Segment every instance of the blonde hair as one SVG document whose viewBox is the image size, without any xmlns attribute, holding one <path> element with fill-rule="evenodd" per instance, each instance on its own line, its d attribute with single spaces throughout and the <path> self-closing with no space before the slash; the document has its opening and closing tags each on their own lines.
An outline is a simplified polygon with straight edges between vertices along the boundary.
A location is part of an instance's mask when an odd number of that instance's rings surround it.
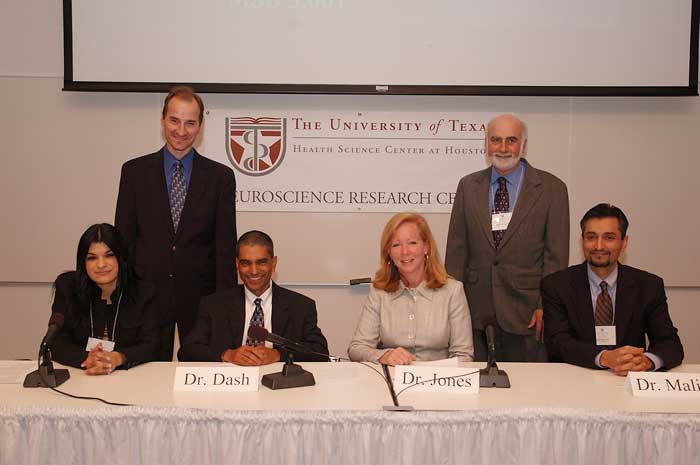
<svg viewBox="0 0 700 465">
<path fill-rule="evenodd" d="M 398 213 L 391 218 L 384 227 L 380 241 L 380 265 L 375 275 L 373 286 L 378 289 L 388 292 L 396 292 L 399 288 L 400 275 L 395 265 L 391 262 L 389 254 L 392 238 L 399 227 L 405 223 L 412 223 L 417 226 L 421 239 L 429 245 L 429 252 L 425 260 L 425 279 L 427 287 L 433 289 L 440 288 L 448 282 L 448 275 L 439 258 L 435 241 L 427 222 L 423 216 L 413 213 Z"/>
</svg>

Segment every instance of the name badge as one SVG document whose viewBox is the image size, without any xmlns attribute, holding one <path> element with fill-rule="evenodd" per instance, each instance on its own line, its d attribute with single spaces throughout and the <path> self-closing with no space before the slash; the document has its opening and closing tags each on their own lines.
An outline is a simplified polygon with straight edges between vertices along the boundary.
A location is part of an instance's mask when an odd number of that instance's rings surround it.
<svg viewBox="0 0 700 465">
<path fill-rule="evenodd" d="M 115 343 L 114 341 L 100 339 L 92 337 L 89 337 L 87 343 L 85 351 L 89 351 L 96 347 L 100 343 L 102 346 L 102 350 L 106 352 L 110 352 L 114 351 Z"/>
<path fill-rule="evenodd" d="M 607 346 L 611 346 L 616 345 L 616 326 L 595 326 L 596 342 L 597 345 Z"/>
<path fill-rule="evenodd" d="M 512 216 L 512 212 L 508 212 L 506 213 L 494 213 L 491 215 L 492 225 L 492 231 L 506 230 L 508 226 Z"/>
<path fill-rule="evenodd" d="M 394 383 L 397 394 L 406 388 L 410 391 L 475 394 L 479 393 L 479 373 L 478 369 L 467 367 L 445 367 L 401 365 L 395 367 L 394 376 Z"/>
<path fill-rule="evenodd" d="M 227 364 L 227 366 L 187 367 L 178 366 L 176 369 L 174 380 L 174 391 L 183 391 L 218 392 L 227 391 L 237 392 L 244 391 L 259 391 L 259 375 L 260 367 L 243 367 Z"/>
<path fill-rule="evenodd" d="M 629 372 L 625 384 L 627 389 L 633 396 L 644 397 L 693 397 L 700 400 L 700 374 L 694 373 L 643 372 Z"/>
</svg>

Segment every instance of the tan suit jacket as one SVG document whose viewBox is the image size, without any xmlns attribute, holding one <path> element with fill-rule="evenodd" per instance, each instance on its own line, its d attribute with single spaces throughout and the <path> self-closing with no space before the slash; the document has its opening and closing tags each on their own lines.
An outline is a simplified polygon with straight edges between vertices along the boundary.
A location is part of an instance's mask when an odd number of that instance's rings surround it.
<svg viewBox="0 0 700 465">
<path fill-rule="evenodd" d="M 464 283 L 474 329 L 483 329 L 483 322 L 494 317 L 499 326 L 509 333 L 523 335 L 534 334 L 534 329 L 527 328 L 534 309 L 541 308 L 540 281 L 544 276 L 567 267 L 569 256 L 569 209 L 567 187 L 562 181 L 550 173 L 536 169 L 525 162 L 525 174 L 512 218 L 498 250 L 494 246 L 489 208 L 489 190 L 491 167 L 460 179 L 452 211 L 448 235 L 445 264 L 449 274 Z"/>
</svg>

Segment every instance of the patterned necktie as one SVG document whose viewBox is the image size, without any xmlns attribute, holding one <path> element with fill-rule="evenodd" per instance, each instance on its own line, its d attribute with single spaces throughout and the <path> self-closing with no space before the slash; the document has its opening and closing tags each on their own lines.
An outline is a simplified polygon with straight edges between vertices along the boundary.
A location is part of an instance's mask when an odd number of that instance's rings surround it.
<svg viewBox="0 0 700 465">
<path fill-rule="evenodd" d="M 506 184 L 506 179 L 502 176 L 497 179 L 499 186 L 494 197 L 494 206 L 493 213 L 507 213 L 509 210 L 509 196 Z M 492 231 L 495 248 L 498 249 L 500 243 L 505 234 L 506 230 L 496 230 Z"/>
<path fill-rule="evenodd" d="M 183 163 L 178 159 L 173 167 L 172 182 L 170 197 L 171 212 L 174 231 L 177 231 L 181 215 L 184 205 L 187 193 L 185 181 Z"/>
<path fill-rule="evenodd" d="M 608 284 L 604 280 L 600 284 L 601 292 L 597 299 L 594 317 L 596 326 L 610 326 L 613 322 L 613 308 L 611 298 L 607 291 Z"/>
<path fill-rule="evenodd" d="M 254 301 L 255 308 L 251 318 L 249 326 L 264 327 L 264 315 L 261 303 L 262 300 L 260 298 L 256 298 Z M 247 337 L 246 341 L 246 345 L 250 346 L 254 346 L 261 345 L 264 341 L 258 341 Z"/>
</svg>

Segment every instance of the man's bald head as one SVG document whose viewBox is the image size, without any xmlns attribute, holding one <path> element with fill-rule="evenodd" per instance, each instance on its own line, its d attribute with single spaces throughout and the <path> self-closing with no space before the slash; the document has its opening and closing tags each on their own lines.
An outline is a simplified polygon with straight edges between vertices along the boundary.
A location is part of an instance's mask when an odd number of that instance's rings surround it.
<svg viewBox="0 0 700 465">
<path fill-rule="evenodd" d="M 510 114 L 504 114 L 494 118 L 487 124 L 486 145 L 487 157 L 498 173 L 504 175 L 513 171 L 518 165 L 521 155 L 526 153 L 527 137 L 527 128 L 525 123 L 514 115 Z"/>
</svg>

